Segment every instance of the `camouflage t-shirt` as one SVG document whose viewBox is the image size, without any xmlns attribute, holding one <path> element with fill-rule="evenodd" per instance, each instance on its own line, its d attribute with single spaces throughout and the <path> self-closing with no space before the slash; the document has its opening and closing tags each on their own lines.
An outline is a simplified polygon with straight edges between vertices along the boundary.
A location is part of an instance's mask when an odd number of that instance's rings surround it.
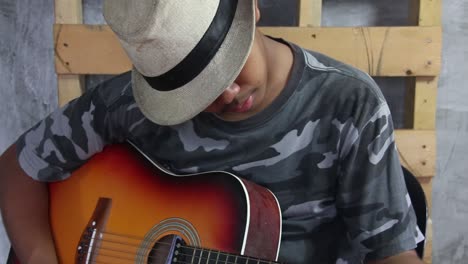
<svg viewBox="0 0 468 264">
<path fill-rule="evenodd" d="M 280 261 L 287 263 L 362 263 L 364 259 L 381 258 L 415 248 L 421 237 L 405 184 L 395 144 L 393 126 L 388 106 L 378 87 L 368 75 L 325 56 L 290 44 L 294 54 L 293 68 L 285 89 L 267 109 L 248 119 L 237 122 L 227 122 L 210 113 L 201 113 L 190 121 L 174 126 L 158 126 L 145 118 L 135 103 L 131 87 L 131 77 L 129 73 L 118 76 L 89 91 L 40 122 L 22 136 L 17 142 L 19 163 L 32 178 L 42 181 L 58 181 L 66 178 L 89 158 L 108 144 L 130 140 L 148 155 L 164 164 L 177 173 L 189 173 L 216 170 L 224 170 L 269 188 L 277 197 L 282 208 L 283 226 Z"/>
</svg>

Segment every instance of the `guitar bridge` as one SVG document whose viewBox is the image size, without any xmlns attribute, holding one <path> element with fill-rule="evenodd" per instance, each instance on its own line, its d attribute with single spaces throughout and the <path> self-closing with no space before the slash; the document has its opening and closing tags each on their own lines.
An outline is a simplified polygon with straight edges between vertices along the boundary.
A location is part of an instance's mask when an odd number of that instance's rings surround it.
<svg viewBox="0 0 468 264">
<path fill-rule="evenodd" d="M 108 198 L 100 198 L 92 216 L 84 230 L 81 237 L 77 248 L 76 261 L 77 264 L 83 264 L 94 263 L 94 260 L 101 243 L 102 237 L 102 233 L 106 226 L 112 204 L 112 200 Z"/>
</svg>

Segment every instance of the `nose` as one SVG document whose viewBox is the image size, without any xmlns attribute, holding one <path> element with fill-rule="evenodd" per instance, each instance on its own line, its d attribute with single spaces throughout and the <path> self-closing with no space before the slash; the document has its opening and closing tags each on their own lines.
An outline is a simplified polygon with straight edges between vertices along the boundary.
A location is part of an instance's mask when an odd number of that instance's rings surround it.
<svg viewBox="0 0 468 264">
<path fill-rule="evenodd" d="M 240 87 L 238 84 L 234 83 L 233 84 L 226 88 L 220 96 L 209 106 L 205 109 L 205 112 L 208 112 L 221 113 L 225 107 L 233 102 L 240 91 Z"/>
<path fill-rule="evenodd" d="M 236 96 L 238 94 L 240 90 L 240 86 L 238 84 L 234 83 L 228 87 L 218 98 L 218 100 L 224 104 L 228 104 L 232 103 Z"/>
</svg>

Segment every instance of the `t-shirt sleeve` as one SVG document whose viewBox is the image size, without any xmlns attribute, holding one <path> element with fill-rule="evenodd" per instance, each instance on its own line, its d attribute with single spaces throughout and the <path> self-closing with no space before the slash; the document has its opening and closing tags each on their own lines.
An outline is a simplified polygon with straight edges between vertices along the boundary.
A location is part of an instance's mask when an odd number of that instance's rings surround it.
<svg viewBox="0 0 468 264">
<path fill-rule="evenodd" d="M 395 135 L 390 111 L 386 102 L 382 99 L 373 110 L 366 113 L 360 113 L 357 119 L 355 133 L 351 133 L 347 143 L 349 150 L 342 162 L 339 178 L 337 200 L 337 209 L 348 229 L 348 237 L 354 245 L 358 246 L 361 254 L 370 260 L 383 258 L 416 248 L 416 244 L 421 241 L 423 237 L 417 226 L 415 214 L 406 187 L 397 149 L 395 143 Z"/>
<path fill-rule="evenodd" d="M 19 137 L 16 143 L 19 164 L 28 175 L 37 181 L 51 182 L 66 179 L 76 169 L 86 162 L 89 158 L 103 149 L 105 145 L 114 142 L 121 142 L 125 140 L 126 132 L 122 124 L 123 116 L 119 120 L 118 115 L 123 113 L 126 90 L 130 90 L 130 80 L 125 74 L 89 90 L 85 94 L 53 112 Z M 119 102 L 122 106 L 118 106 Z"/>
</svg>

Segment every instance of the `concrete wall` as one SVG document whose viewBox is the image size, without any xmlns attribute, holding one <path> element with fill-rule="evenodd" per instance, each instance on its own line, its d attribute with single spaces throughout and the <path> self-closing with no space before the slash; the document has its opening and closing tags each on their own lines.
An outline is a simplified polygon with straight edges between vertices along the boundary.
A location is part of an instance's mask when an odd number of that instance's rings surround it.
<svg viewBox="0 0 468 264">
<path fill-rule="evenodd" d="M 445 0 L 443 8 L 443 20 L 444 34 L 443 65 L 438 96 L 437 126 L 438 140 L 438 148 L 437 177 L 434 183 L 433 198 L 433 219 L 435 228 L 434 235 L 435 263 L 467 263 L 468 255 L 468 207 L 468 161 L 468 83 L 468 0 Z"/>
<path fill-rule="evenodd" d="M 437 177 L 434 184 L 433 201 L 434 245 L 434 263 L 465 263 L 468 256 L 468 225 L 465 224 L 468 217 L 468 205 L 465 201 L 468 197 L 465 191 L 468 181 L 466 157 L 468 153 L 468 90 L 466 86 L 468 69 L 468 46 L 464 43 L 468 43 L 468 2 L 463 0 L 445 0 L 443 12 L 444 35 L 443 66 L 439 92 L 437 117 L 438 147 Z M 0 90 L 0 154 L 24 131 L 57 107 L 56 86 L 53 64 L 52 35 L 51 26 L 53 22 L 53 0 L 0 0 Z M 408 16 L 407 0 L 324 0 L 323 26 L 406 25 Z M 294 25 L 298 22 L 295 14 L 297 2 L 289 0 L 260 0 L 263 11 L 262 25 Z M 388 99 L 397 127 L 403 127 L 403 108 L 402 104 L 404 91 L 403 80 L 398 78 L 385 79 L 377 79 Z M 85 22 L 91 24 L 102 23 L 100 0 L 85 0 Z M 8 247 L 5 235 L 0 227 L 0 264 L 6 256 Z M 90 86 L 109 76 L 87 78 Z"/>
</svg>

